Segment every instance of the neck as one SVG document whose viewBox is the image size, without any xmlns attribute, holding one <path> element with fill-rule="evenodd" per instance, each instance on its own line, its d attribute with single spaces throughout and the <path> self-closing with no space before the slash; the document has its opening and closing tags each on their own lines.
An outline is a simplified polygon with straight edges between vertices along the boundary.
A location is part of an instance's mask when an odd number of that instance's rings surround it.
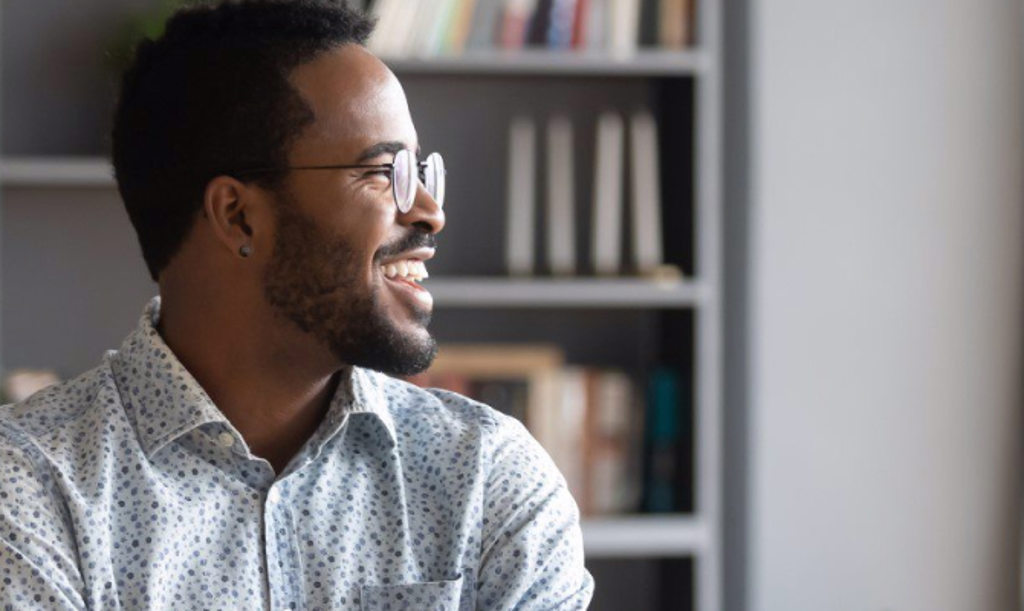
<svg viewBox="0 0 1024 611">
<path fill-rule="evenodd" d="M 164 340 L 235 428 L 239 431 L 254 454 L 268 460 L 277 473 L 281 472 L 321 423 L 340 379 L 339 368 L 319 346 L 310 346 L 309 337 L 296 338 L 297 329 L 281 329 L 281 322 L 251 309 L 197 308 L 173 299 L 162 298 L 159 330 Z"/>
</svg>

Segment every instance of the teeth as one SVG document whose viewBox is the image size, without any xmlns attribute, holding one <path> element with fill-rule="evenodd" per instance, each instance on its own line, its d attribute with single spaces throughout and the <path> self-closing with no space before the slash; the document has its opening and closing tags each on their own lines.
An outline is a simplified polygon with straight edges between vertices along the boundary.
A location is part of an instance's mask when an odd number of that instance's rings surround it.
<svg viewBox="0 0 1024 611">
<path fill-rule="evenodd" d="M 429 277 L 424 262 L 417 260 L 405 260 L 387 264 L 381 268 L 387 278 L 400 278 L 418 281 Z"/>
</svg>

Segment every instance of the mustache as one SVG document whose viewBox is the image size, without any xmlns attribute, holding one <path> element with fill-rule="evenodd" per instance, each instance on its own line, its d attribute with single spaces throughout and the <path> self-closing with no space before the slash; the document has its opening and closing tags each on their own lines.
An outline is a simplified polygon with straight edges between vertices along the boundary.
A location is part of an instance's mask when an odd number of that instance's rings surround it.
<svg viewBox="0 0 1024 611">
<path fill-rule="evenodd" d="M 419 248 L 436 248 L 436 237 L 432 234 L 420 231 L 417 231 L 394 243 L 383 247 L 378 251 L 374 258 L 377 263 L 385 258 L 400 254 L 407 251 Z"/>
</svg>

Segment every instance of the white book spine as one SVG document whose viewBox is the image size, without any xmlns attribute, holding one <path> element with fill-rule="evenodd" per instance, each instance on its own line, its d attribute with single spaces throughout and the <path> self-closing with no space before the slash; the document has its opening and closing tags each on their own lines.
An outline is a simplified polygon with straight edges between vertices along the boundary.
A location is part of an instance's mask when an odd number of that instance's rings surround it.
<svg viewBox="0 0 1024 611">
<path fill-rule="evenodd" d="M 413 56 L 417 51 L 425 29 L 423 25 L 426 21 L 427 17 L 432 11 L 435 0 L 403 0 L 403 5 L 393 39 L 394 51 L 394 56 L 403 58 Z"/>
<path fill-rule="evenodd" d="M 573 275 L 576 271 L 575 258 L 574 167 L 572 142 L 573 138 L 572 125 L 567 117 L 557 116 L 550 120 L 548 125 L 547 162 L 547 250 L 549 266 L 553 274 L 564 275 Z"/>
<path fill-rule="evenodd" d="M 534 213 L 536 128 L 532 120 L 525 118 L 515 118 L 510 126 L 509 148 L 507 242 L 507 263 L 509 273 L 515 275 L 528 275 L 533 273 L 534 261 Z"/>
<path fill-rule="evenodd" d="M 619 57 L 628 57 L 635 53 L 638 45 L 640 13 L 641 4 L 639 0 L 611 0 L 610 31 L 610 50 L 613 55 Z"/>
<path fill-rule="evenodd" d="M 619 274 L 621 267 L 623 143 L 624 137 L 623 121 L 619 115 L 614 113 L 604 113 L 599 118 L 597 124 L 597 144 L 594 185 L 593 229 L 591 249 L 594 268 L 598 274 L 609 275 Z"/>
<path fill-rule="evenodd" d="M 608 22 L 609 0 L 590 0 L 586 16 L 585 36 L 585 48 L 589 51 L 606 51 L 608 48 Z"/>
<path fill-rule="evenodd" d="M 659 165 L 657 143 L 657 128 L 653 116 L 648 112 L 638 112 L 631 117 L 631 201 L 633 235 L 632 240 L 633 259 L 637 269 L 642 272 L 652 271 L 663 263 L 662 234 L 660 211 L 661 198 Z"/>
<path fill-rule="evenodd" d="M 561 373 L 561 381 L 562 395 L 560 404 L 554 407 L 557 414 L 557 440 L 554 447 L 549 449 L 551 456 L 567 482 L 570 491 L 579 505 L 589 505 L 585 498 L 586 490 L 586 469 L 584 451 L 585 422 L 587 405 L 586 371 L 580 367 L 566 367 Z"/>
<path fill-rule="evenodd" d="M 389 45 L 392 38 L 395 25 L 397 0 L 378 0 L 373 7 L 372 14 L 377 19 L 377 23 L 367 42 L 367 48 L 376 55 L 383 57 L 389 57 Z"/>
</svg>

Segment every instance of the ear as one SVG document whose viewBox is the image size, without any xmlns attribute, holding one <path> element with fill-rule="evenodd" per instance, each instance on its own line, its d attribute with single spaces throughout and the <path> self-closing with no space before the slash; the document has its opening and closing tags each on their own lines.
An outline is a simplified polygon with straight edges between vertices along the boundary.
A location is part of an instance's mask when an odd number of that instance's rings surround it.
<svg viewBox="0 0 1024 611">
<path fill-rule="evenodd" d="M 212 231 L 214 238 L 235 257 L 245 257 L 266 250 L 260 247 L 269 243 L 271 219 L 269 195 L 262 189 L 253 185 L 247 185 L 230 176 L 217 176 L 208 183 L 204 192 L 203 209 L 204 220 Z"/>
</svg>

